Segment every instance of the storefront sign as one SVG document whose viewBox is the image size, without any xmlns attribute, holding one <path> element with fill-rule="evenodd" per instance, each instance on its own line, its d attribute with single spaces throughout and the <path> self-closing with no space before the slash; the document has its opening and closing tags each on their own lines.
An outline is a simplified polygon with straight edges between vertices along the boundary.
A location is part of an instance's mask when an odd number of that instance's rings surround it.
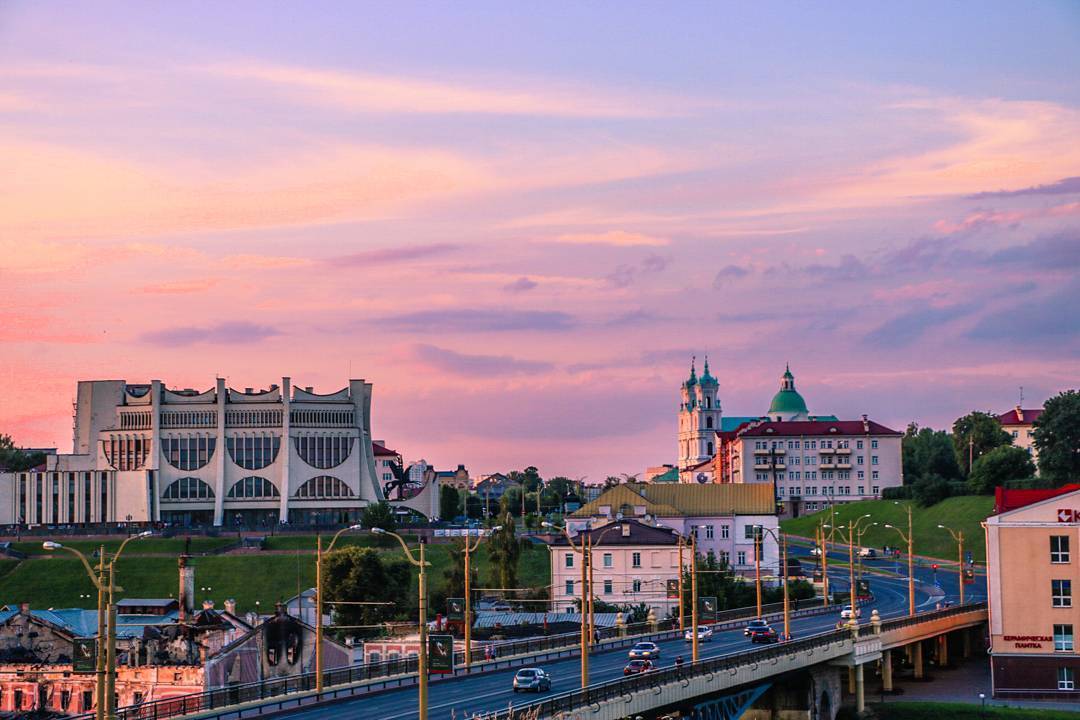
<svg viewBox="0 0 1080 720">
<path fill-rule="evenodd" d="M 1049 643 L 1053 641 L 1053 638 L 1049 636 L 1028 636 L 1006 635 L 1002 638 L 1006 642 L 1013 643 L 1013 647 L 1017 649 L 1041 649 L 1044 643 Z"/>
<path fill-rule="evenodd" d="M 1080 515 L 1080 511 L 1073 509 L 1057 509 L 1057 518 L 1059 523 L 1070 523 L 1077 522 Z"/>
</svg>

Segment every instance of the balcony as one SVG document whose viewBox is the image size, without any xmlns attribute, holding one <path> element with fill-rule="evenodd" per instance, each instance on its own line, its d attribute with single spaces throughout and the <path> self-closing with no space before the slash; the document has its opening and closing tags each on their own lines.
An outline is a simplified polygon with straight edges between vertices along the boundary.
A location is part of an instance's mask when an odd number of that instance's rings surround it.
<svg viewBox="0 0 1080 720">
<path fill-rule="evenodd" d="M 839 454 L 850 455 L 852 451 L 850 447 L 846 447 L 844 448 L 837 448 L 835 452 Z"/>
<path fill-rule="evenodd" d="M 821 447 L 820 452 L 822 454 L 832 454 L 836 452 L 836 450 L 832 448 Z"/>
</svg>

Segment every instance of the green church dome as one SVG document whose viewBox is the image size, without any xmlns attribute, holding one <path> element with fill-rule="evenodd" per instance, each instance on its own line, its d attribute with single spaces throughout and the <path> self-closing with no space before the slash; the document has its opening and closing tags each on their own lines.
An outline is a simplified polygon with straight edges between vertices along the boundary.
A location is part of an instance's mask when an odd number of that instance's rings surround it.
<svg viewBox="0 0 1080 720">
<path fill-rule="evenodd" d="M 781 379 L 781 389 L 774 395 L 768 413 L 770 415 L 787 415 L 808 414 L 808 410 L 804 399 L 795 389 L 794 377 L 788 365 Z"/>
</svg>

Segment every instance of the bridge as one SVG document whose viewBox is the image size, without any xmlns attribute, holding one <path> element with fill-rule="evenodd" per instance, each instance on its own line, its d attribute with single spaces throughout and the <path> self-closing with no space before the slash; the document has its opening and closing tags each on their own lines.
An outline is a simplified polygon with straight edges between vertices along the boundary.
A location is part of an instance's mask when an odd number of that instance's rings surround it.
<svg viewBox="0 0 1080 720">
<path fill-rule="evenodd" d="M 846 670 L 848 688 L 858 703 L 866 665 L 882 663 L 883 679 L 890 682 L 892 666 L 899 651 L 909 656 L 917 676 L 922 674 L 925 654 L 946 657 L 949 647 L 982 647 L 968 629 L 986 622 L 985 587 L 970 585 L 966 595 L 976 603 L 937 611 L 936 606 L 959 593 L 954 575 L 933 576 L 927 568 L 917 570 L 917 617 L 908 618 L 907 578 L 879 576 L 873 579 L 875 599 L 857 629 L 836 630 L 837 615 L 802 612 L 792 622 L 793 641 L 765 647 L 750 645 L 737 627 L 716 633 L 712 641 L 702 644 L 699 664 L 683 666 L 682 675 L 673 675 L 676 654 L 690 655 L 687 645 L 672 632 L 657 640 L 661 648 L 661 669 L 643 678 L 622 679 L 626 647 L 616 642 L 591 653 L 591 685 L 584 691 L 578 689 L 578 660 L 574 650 L 498 663 L 496 667 L 479 668 L 449 676 L 433 676 L 429 691 L 429 718 L 575 718 L 624 717 L 633 713 L 655 718 L 667 712 L 698 718 L 735 718 L 753 704 L 751 713 L 760 715 L 762 706 L 815 709 L 817 718 L 831 720 L 840 703 L 841 679 Z M 389 720 L 413 720 L 418 717 L 415 675 L 360 694 L 356 685 L 328 688 L 320 697 L 310 692 L 198 714 L 207 720 L 235 720 L 269 713 L 298 720 L 328 720 L 352 714 Z M 513 693 L 510 682 L 516 668 L 526 664 L 540 665 L 553 675 L 555 694 L 535 702 Z M 844 587 L 845 572 L 835 573 L 833 587 Z M 876 609 L 880 633 L 868 616 Z"/>
</svg>

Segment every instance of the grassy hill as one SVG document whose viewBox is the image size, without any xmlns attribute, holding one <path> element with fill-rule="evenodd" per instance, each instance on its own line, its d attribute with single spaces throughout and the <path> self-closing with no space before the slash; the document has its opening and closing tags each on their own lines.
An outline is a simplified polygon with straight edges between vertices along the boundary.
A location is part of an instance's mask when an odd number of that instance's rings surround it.
<svg viewBox="0 0 1080 720">
<path fill-rule="evenodd" d="M 253 609 L 265 612 L 277 602 L 295 595 L 298 589 L 313 587 L 315 575 L 314 537 L 286 536 L 276 539 L 275 545 L 293 545 L 290 549 L 279 547 L 277 552 L 255 552 L 196 557 L 192 562 L 196 569 L 195 583 L 197 600 L 214 599 L 220 608 L 225 598 L 236 598 L 241 613 Z M 37 554 L 23 561 L 0 560 L 0 604 L 28 602 L 34 607 L 90 607 L 97 601 L 81 598 L 96 593 L 79 559 L 61 551 L 47 555 Z M 174 541 L 179 543 L 176 550 L 183 548 L 182 539 L 150 539 L 130 542 L 118 564 L 116 582 L 125 589 L 119 597 L 175 597 L 179 589 L 176 556 L 164 554 Z M 522 587 L 543 587 L 551 584 L 547 546 L 528 544 L 523 552 L 518 568 Z M 430 544 L 425 553 L 431 564 L 428 577 L 430 592 L 437 593 L 445 584 L 444 572 L 448 565 L 448 547 L 441 544 Z M 482 586 L 494 587 L 486 552 L 482 549 L 474 555 Z M 403 558 L 397 543 L 378 548 L 390 558 Z M 371 545 L 371 537 L 343 537 L 338 543 Z M 402 602 L 415 605 L 415 579 L 412 597 Z"/>
<path fill-rule="evenodd" d="M 971 551 L 977 563 L 985 560 L 985 536 L 980 524 L 993 510 L 993 496 L 962 496 L 950 498 L 936 505 L 926 508 L 914 506 L 913 522 L 915 550 L 917 554 L 953 561 L 957 560 L 957 546 L 949 533 L 937 527 L 940 523 L 964 534 L 964 549 Z M 880 523 L 863 534 L 863 546 L 879 548 L 884 545 L 901 546 L 903 541 L 896 532 L 882 526 L 887 523 L 907 531 L 907 513 L 904 505 L 884 500 L 871 500 L 834 506 L 837 527 L 868 513 L 872 517 L 867 521 Z M 782 528 L 790 534 L 813 538 L 818 522 L 828 522 L 828 510 L 781 522 Z"/>
</svg>

